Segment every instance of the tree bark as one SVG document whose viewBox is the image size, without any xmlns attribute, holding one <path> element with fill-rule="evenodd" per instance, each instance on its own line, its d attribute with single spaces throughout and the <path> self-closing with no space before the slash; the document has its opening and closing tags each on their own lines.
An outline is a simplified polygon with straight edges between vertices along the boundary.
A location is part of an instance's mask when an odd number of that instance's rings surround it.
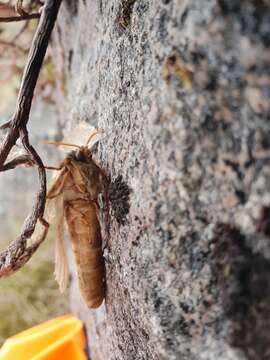
<svg viewBox="0 0 270 360">
<path fill-rule="evenodd" d="M 105 130 L 106 137 L 101 141 L 96 157 L 99 164 L 114 179 L 120 175 L 131 190 L 129 212 L 123 225 L 117 221 L 117 212 L 121 212 L 121 198 L 116 212 L 111 212 L 108 246 L 105 250 L 106 264 L 106 304 L 95 311 L 88 310 L 81 299 L 74 279 L 71 290 L 72 309 L 86 322 L 91 360 L 111 359 L 171 359 L 212 360 L 269 359 L 270 349 L 270 175 L 269 106 L 270 82 L 269 72 L 270 6 L 268 1 L 196 0 L 124 0 L 102 1 L 86 0 L 64 2 L 54 39 L 54 52 L 57 65 L 62 72 L 67 96 L 66 104 L 62 99 L 58 106 L 65 109 L 67 126 L 83 120 Z"/>
</svg>

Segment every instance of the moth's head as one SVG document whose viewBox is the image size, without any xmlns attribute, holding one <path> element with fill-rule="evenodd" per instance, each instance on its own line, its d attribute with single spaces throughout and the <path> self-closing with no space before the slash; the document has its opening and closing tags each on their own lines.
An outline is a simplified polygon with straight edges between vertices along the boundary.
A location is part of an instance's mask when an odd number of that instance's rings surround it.
<svg viewBox="0 0 270 360">
<path fill-rule="evenodd" d="M 75 160 L 83 162 L 90 162 L 88 161 L 92 159 L 92 152 L 87 146 L 83 146 L 78 149 L 79 150 L 72 151 L 72 153 L 71 155 Z"/>
</svg>

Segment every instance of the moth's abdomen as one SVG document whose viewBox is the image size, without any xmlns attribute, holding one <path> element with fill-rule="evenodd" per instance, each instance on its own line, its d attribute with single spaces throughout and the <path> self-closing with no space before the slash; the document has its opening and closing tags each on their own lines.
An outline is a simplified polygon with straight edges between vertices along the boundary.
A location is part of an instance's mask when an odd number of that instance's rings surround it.
<svg viewBox="0 0 270 360">
<path fill-rule="evenodd" d="M 101 248 L 93 249 L 83 245 L 86 239 L 81 238 L 80 246 L 73 245 L 76 260 L 79 285 L 82 295 L 87 305 L 91 308 L 96 308 L 101 305 L 104 298 L 104 262 Z"/>
<path fill-rule="evenodd" d="M 105 274 L 104 260 L 102 252 L 102 243 L 100 226 L 96 212 L 95 205 L 87 200 L 79 199 L 70 201 L 65 206 L 65 215 L 71 237 L 73 250 L 75 255 L 79 285 L 82 295 L 89 308 L 96 308 L 101 305 L 105 294 L 104 282 Z"/>
</svg>

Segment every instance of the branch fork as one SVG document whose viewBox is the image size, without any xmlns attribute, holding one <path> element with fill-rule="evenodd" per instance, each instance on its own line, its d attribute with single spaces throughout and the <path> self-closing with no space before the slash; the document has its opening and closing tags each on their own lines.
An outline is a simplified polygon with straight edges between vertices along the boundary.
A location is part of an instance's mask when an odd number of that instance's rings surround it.
<svg viewBox="0 0 270 360">
<path fill-rule="evenodd" d="M 27 126 L 29 118 L 34 91 L 48 45 L 49 41 L 57 16 L 61 2 L 61 0 L 46 0 L 41 15 L 40 19 L 29 53 L 24 72 L 17 100 L 17 104 L 14 114 L 10 120 L 2 125 L 0 129 L 6 129 L 7 133 L 4 139 L 0 145 L 0 172 L 12 169 L 19 165 L 36 165 L 39 175 L 39 186 L 34 205 L 31 212 L 25 220 L 20 233 L 14 241 L 4 251 L 0 253 L 0 276 L 10 275 L 22 267 L 31 257 L 45 238 L 48 230 L 49 225 L 43 218 L 46 200 L 46 172 L 42 161 L 38 154 L 29 141 Z M 27 153 L 7 162 L 6 161 L 11 150 L 20 137 L 21 142 Z M 33 244 L 28 245 L 28 241 L 33 234 L 38 221 L 43 228 L 39 237 Z M 22 1 L 20 0 L 16 3 L 22 6 Z M 27 16 L 22 13 L 20 17 Z"/>
</svg>

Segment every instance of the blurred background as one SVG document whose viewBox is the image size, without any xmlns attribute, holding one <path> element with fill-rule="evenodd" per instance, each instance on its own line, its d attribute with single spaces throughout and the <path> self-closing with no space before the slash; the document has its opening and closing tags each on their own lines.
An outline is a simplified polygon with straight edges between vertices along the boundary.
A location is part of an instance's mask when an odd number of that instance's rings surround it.
<svg viewBox="0 0 270 360">
<path fill-rule="evenodd" d="M 54 267 L 54 229 L 50 230 L 49 236 L 26 266 L 11 277 L 0 279 L 0 346 L 7 337 L 38 323 L 61 314 L 68 312 L 68 303 L 67 294 L 60 294 L 58 287 L 53 275 Z M 21 78 L 34 31 L 37 25 L 37 20 L 6 23 L 0 23 L 0 120 L 2 124 L 12 116 L 15 106 Z M 0 247 L 2 251 L 18 234 L 25 218 L 31 209 L 37 189 L 37 175 L 35 170 L 31 168 L 19 168 L 0 174 Z M 49 51 L 48 51 L 36 90 L 29 122 L 29 128 L 32 142 L 46 164 L 56 164 L 59 160 L 59 155 L 56 149 L 42 143 L 48 139 L 56 139 L 59 135 L 59 127 L 57 123 L 57 115 L 54 106 L 53 94 L 54 84 L 52 59 Z M 24 9 L 29 12 L 37 12 L 40 5 L 40 1 L 23 1 Z M 14 6 L 14 2 L 1 1 L 0 5 Z M 1 133 L 1 138 L 5 135 Z"/>
</svg>

